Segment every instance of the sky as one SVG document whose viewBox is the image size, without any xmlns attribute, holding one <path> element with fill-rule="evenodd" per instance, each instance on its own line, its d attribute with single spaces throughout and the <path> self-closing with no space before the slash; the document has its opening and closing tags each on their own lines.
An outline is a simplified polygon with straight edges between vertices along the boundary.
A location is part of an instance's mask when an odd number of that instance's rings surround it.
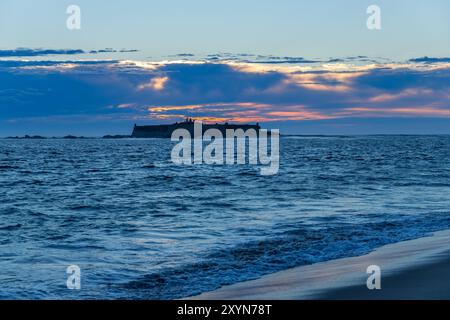
<svg viewBox="0 0 450 320">
<path fill-rule="evenodd" d="M 291 0 L 163 1 L 39 0 L 0 0 L 0 136 L 31 134 L 54 135 L 76 134 L 81 135 L 128 134 L 134 124 L 171 123 L 189 117 L 212 122 L 260 122 L 269 128 L 279 128 L 283 133 L 312 134 L 385 134 L 392 133 L 419 134 L 450 133 L 450 18 L 450 2 L 446 0 L 423 1 L 419 0 L 327 0 L 307 1 Z M 81 10 L 81 30 L 70 30 L 65 26 L 69 15 L 65 12 L 69 5 L 78 5 Z M 365 10 L 375 3 L 381 10 L 381 30 L 369 30 L 366 24 L 369 14 Z"/>
</svg>

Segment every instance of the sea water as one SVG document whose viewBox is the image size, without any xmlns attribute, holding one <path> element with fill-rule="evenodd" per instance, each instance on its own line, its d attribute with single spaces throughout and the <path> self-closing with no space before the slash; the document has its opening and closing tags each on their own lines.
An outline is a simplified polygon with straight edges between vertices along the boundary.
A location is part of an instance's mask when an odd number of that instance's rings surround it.
<svg viewBox="0 0 450 320">
<path fill-rule="evenodd" d="M 169 160 L 173 143 L 166 139 L 118 140 L 86 139 L 81 140 L 0 140 L 0 299 L 169 299 L 186 297 L 289 268 L 344 257 L 360 255 L 386 244 L 419 237 L 450 227 L 450 136 L 362 136 L 358 137 L 285 137 L 280 139 L 280 169 L 276 176 L 261 176 L 257 167 L 249 165 L 219 166 L 206 165 L 176 166 Z M 80 290 L 69 290 L 67 268 L 74 265 L 80 268 Z"/>
</svg>

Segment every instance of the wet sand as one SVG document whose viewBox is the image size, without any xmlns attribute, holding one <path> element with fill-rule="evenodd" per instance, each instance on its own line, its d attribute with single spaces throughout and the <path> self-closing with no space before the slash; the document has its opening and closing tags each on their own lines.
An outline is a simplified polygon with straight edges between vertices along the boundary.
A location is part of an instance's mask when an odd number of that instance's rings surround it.
<svg viewBox="0 0 450 320">
<path fill-rule="evenodd" d="M 430 300 L 450 300 L 450 254 L 444 254 L 438 261 L 418 267 L 409 268 L 386 277 L 383 282 L 382 290 L 368 290 L 366 285 L 359 285 L 341 288 L 329 291 L 320 296 L 320 299 L 333 300 Z"/>
<path fill-rule="evenodd" d="M 435 233 L 431 236 L 384 246 L 366 255 L 329 261 L 308 266 L 304 266 L 268 275 L 259 279 L 236 284 L 224 287 L 212 292 L 205 293 L 189 299 L 220 300 L 269 300 L 342 299 L 346 300 L 397 299 L 450 299 L 450 230 Z M 369 290 L 366 284 L 368 276 L 367 267 L 375 264 L 381 268 L 381 290 Z"/>
</svg>

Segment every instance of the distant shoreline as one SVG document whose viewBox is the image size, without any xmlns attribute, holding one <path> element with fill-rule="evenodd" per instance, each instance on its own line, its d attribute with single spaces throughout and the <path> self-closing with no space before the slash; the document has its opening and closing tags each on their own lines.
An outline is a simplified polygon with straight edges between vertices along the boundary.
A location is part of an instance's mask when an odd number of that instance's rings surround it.
<svg viewBox="0 0 450 320">
<path fill-rule="evenodd" d="M 137 138 L 130 135 L 115 135 L 93 136 L 77 136 L 73 135 L 57 136 L 50 136 L 50 137 L 39 135 L 26 135 L 22 136 L 14 136 L 0 137 L 0 140 L 59 140 L 63 139 L 67 140 L 86 139 L 84 140 L 93 139 L 156 139 L 154 138 Z M 338 135 L 323 135 L 319 134 L 315 135 L 289 134 L 280 134 L 280 137 L 285 138 L 340 138 L 375 137 L 450 137 L 450 134 L 446 134 L 441 134 L 360 134 Z M 155 138 L 158 139 L 168 139 L 166 138 Z"/>
<path fill-rule="evenodd" d="M 54 140 L 59 139 L 57 140 L 64 139 L 68 140 L 85 139 L 119 139 L 134 138 L 130 135 L 107 135 L 100 137 L 92 137 L 80 136 L 68 135 L 59 137 L 55 136 L 49 137 L 38 135 L 27 135 L 23 136 L 14 136 L 4 137 L 0 138 L 0 139 L 19 140 Z"/>
</svg>

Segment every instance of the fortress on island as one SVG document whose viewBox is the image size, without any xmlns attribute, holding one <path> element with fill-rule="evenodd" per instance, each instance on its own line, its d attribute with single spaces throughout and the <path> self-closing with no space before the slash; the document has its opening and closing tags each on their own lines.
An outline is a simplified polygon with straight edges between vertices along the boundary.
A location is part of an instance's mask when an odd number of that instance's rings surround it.
<svg viewBox="0 0 450 320">
<path fill-rule="evenodd" d="M 189 131 L 193 136 L 194 132 L 194 128 L 195 120 L 188 118 L 184 122 L 166 125 L 151 125 L 139 126 L 135 124 L 132 134 L 132 138 L 171 138 L 173 132 L 178 129 L 185 129 Z M 261 128 L 258 122 L 256 125 L 244 124 L 231 124 L 227 123 L 223 124 L 215 124 L 203 124 L 202 128 L 203 130 L 202 134 L 206 131 L 210 129 L 218 129 L 225 136 L 227 129 L 236 130 L 241 129 L 245 131 L 249 129 L 254 129 L 257 133 Z"/>
</svg>

